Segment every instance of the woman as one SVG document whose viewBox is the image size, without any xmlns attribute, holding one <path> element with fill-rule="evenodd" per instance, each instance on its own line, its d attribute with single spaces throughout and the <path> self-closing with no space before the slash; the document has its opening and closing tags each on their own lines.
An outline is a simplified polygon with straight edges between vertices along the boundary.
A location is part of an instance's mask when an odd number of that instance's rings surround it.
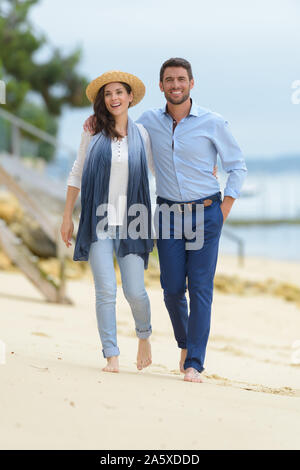
<svg viewBox="0 0 300 470">
<path fill-rule="evenodd" d="M 81 214 L 74 252 L 74 260 L 88 260 L 93 273 L 95 287 L 97 319 L 103 354 L 108 364 L 101 370 L 109 372 L 119 372 L 118 357 L 120 353 L 117 343 L 116 326 L 116 281 L 113 256 L 115 252 L 121 273 L 123 291 L 132 311 L 139 343 L 137 357 L 137 366 L 139 370 L 151 364 L 151 348 L 149 338 L 151 334 L 150 311 L 149 299 L 144 286 L 144 270 L 147 266 L 149 253 L 154 248 L 149 231 L 145 237 L 132 237 L 129 228 L 132 217 L 127 210 L 135 204 L 142 204 L 147 210 L 142 223 L 151 230 L 151 209 L 148 180 L 147 161 L 152 159 L 149 135 L 142 125 L 136 125 L 128 116 L 128 108 L 137 104 L 145 95 L 145 85 L 135 76 L 118 70 L 105 73 L 91 82 L 86 89 L 87 97 L 94 105 L 94 134 L 83 131 L 79 152 L 68 179 L 68 187 L 65 207 L 61 229 L 61 236 L 67 247 L 71 245 L 71 239 L 74 228 L 72 214 L 78 194 L 81 187 Z"/>
</svg>

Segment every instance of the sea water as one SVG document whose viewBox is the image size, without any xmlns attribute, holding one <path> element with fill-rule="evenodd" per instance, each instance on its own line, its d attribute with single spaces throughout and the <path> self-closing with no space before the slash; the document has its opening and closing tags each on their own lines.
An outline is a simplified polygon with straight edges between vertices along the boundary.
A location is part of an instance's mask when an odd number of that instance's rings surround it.
<svg viewBox="0 0 300 470">
<path fill-rule="evenodd" d="M 300 261 L 300 198 L 299 194 L 300 184 L 300 157 L 294 156 L 269 159 L 247 159 L 248 174 L 241 197 L 235 203 L 228 220 L 237 221 L 260 221 L 262 224 L 231 226 L 230 230 L 243 241 L 246 255 L 270 257 L 276 259 Z M 220 248 L 221 253 L 236 253 L 237 249 L 236 244 L 226 237 L 225 232 L 221 239 Z M 220 178 L 220 184 L 223 189 L 227 178 L 221 171 Z M 269 221 L 286 221 L 287 222 L 268 225 Z"/>
</svg>

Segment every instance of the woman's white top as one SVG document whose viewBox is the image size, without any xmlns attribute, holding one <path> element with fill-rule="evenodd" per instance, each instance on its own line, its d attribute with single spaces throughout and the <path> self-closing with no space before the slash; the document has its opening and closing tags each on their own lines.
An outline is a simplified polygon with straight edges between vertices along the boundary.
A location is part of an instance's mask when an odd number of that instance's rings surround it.
<svg viewBox="0 0 300 470">
<path fill-rule="evenodd" d="M 122 140 L 112 139 L 111 143 L 112 153 L 111 168 L 109 185 L 108 206 L 108 225 L 122 225 L 126 209 L 127 201 L 128 173 L 128 139 L 126 135 Z M 93 136 L 89 132 L 83 131 L 81 136 L 81 140 L 77 156 L 67 181 L 67 185 L 76 187 L 80 189 L 83 168 L 89 144 Z M 150 137 L 143 125 L 137 124 L 145 144 L 145 148 L 148 166 L 154 175 L 154 168 Z"/>
</svg>

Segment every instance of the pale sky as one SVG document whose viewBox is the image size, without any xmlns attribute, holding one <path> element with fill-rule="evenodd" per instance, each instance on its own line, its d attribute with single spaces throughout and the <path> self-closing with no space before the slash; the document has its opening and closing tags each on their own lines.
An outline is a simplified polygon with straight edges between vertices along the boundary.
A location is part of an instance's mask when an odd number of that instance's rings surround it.
<svg viewBox="0 0 300 470">
<path fill-rule="evenodd" d="M 192 64 L 195 81 L 195 87 L 191 95 L 197 103 L 221 114 L 230 122 L 232 130 L 246 156 L 273 156 L 290 153 L 300 154 L 300 105 L 291 104 L 292 82 L 300 79 L 300 2 L 296 0 L 189 0 L 116 0 L 111 2 L 99 0 L 42 0 L 32 10 L 31 19 L 38 29 L 46 33 L 51 42 L 67 53 L 79 44 L 84 52 L 78 69 L 91 80 L 108 70 L 117 69 L 136 74 L 144 81 L 147 91 L 144 100 L 131 111 L 132 118 L 137 118 L 145 109 L 163 106 L 164 98 L 158 87 L 159 68 L 164 60 L 175 56 L 187 58 Z M 61 120 L 60 139 L 76 148 L 80 140 L 82 121 L 92 112 L 91 108 L 66 111 Z"/>
</svg>

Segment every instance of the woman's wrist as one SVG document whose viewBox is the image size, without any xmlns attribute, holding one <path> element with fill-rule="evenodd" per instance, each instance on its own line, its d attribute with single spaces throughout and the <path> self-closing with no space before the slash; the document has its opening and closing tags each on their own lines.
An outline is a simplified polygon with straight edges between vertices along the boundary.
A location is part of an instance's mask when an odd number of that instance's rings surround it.
<svg viewBox="0 0 300 470">
<path fill-rule="evenodd" d="M 72 213 L 66 212 L 63 214 L 63 220 L 72 220 Z"/>
</svg>

